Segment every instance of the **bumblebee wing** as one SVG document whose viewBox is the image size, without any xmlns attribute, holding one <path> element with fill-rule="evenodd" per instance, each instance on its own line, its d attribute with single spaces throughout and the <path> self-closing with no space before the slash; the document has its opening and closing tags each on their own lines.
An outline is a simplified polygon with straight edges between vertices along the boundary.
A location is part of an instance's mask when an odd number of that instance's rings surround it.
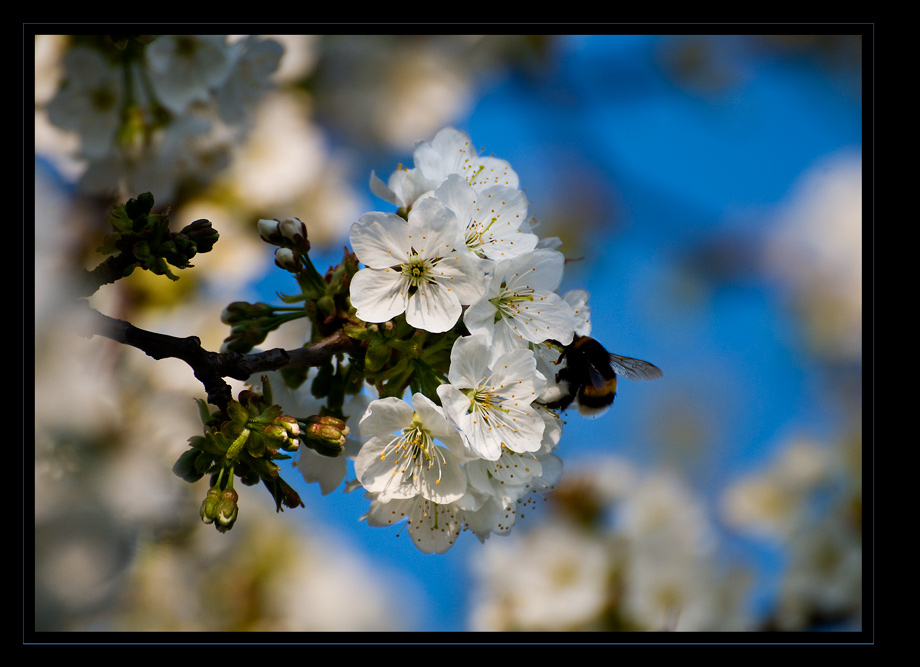
<svg viewBox="0 0 920 667">
<path fill-rule="evenodd" d="M 596 389 L 601 390 L 607 386 L 608 379 L 597 367 L 589 363 L 587 366 L 590 384 Z"/>
<path fill-rule="evenodd" d="M 662 371 L 654 365 L 648 362 L 637 359 L 622 356 L 614 354 L 610 354 L 610 363 L 612 367 L 617 374 L 634 381 L 658 379 L 663 376 Z"/>
</svg>

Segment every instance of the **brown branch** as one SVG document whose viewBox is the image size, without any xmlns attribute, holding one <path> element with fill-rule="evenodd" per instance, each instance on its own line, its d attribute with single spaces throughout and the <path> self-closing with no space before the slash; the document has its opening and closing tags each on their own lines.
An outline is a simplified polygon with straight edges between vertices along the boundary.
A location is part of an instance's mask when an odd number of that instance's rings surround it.
<svg viewBox="0 0 920 667">
<path fill-rule="evenodd" d="M 131 265 L 136 263 L 136 259 L 125 253 L 121 253 L 117 255 L 109 256 L 93 269 L 84 271 L 81 280 L 75 282 L 75 291 L 80 290 L 75 296 L 88 297 L 95 293 L 101 286 L 112 283 L 125 276 L 125 272 Z"/>
<path fill-rule="evenodd" d="M 231 388 L 223 379 L 227 377 L 244 381 L 256 373 L 276 370 L 288 366 L 318 366 L 337 353 L 357 351 L 358 343 L 339 330 L 317 343 L 293 350 L 276 348 L 262 352 L 243 354 L 232 352 L 220 353 L 206 350 L 201 345 L 200 339 L 194 336 L 180 338 L 141 329 L 127 322 L 110 317 L 91 308 L 86 304 L 93 317 L 87 336 L 100 335 L 141 350 L 154 359 L 177 358 L 189 365 L 206 390 L 209 402 L 225 411 L 232 397 Z"/>
</svg>

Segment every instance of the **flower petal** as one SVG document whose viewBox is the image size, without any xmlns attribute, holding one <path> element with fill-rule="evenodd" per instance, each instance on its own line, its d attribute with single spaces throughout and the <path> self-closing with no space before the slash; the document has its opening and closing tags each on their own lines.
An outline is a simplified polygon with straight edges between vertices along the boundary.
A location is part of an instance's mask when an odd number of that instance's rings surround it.
<svg viewBox="0 0 920 667">
<path fill-rule="evenodd" d="M 451 174 L 434 192 L 435 197 L 442 202 L 449 208 L 454 211 L 462 226 L 467 226 L 476 213 L 476 191 L 458 174 Z"/>
<path fill-rule="evenodd" d="M 405 475 L 402 470 L 406 465 L 413 465 L 412 461 L 405 461 L 405 450 L 387 451 L 391 442 L 396 436 L 372 438 L 363 445 L 354 463 L 356 477 L 365 489 L 382 501 L 411 498 L 417 495 L 419 491 L 409 476 Z"/>
<path fill-rule="evenodd" d="M 380 269 L 366 268 L 361 270 L 353 277 L 350 289 L 350 301 L 357 311 L 357 317 L 366 322 L 385 322 L 406 311 L 408 301 L 407 282 L 400 272 L 394 269 Z"/>
<path fill-rule="evenodd" d="M 419 496 L 410 503 L 408 514 L 408 528 L 410 537 L 417 548 L 424 553 L 433 553 L 442 554 L 448 551 L 462 531 L 462 525 L 456 518 L 455 509 L 452 505 L 438 504 Z"/>
<path fill-rule="evenodd" d="M 387 202 L 398 207 L 405 205 L 394 191 L 378 177 L 372 169 L 369 185 L 372 193 Z"/>
<path fill-rule="evenodd" d="M 352 249 L 360 261 L 369 267 L 380 269 L 403 264 L 410 255 L 411 242 L 409 238 L 409 227 L 405 220 L 394 214 L 375 212 L 370 212 L 363 215 L 351 226 L 350 239 Z"/>
<path fill-rule="evenodd" d="M 564 255 L 556 250 L 546 249 L 539 249 L 512 259 L 504 268 L 503 274 L 506 276 L 507 290 L 516 291 L 527 288 L 538 291 L 554 292 L 560 284 L 563 273 L 565 261 Z M 496 269 L 497 275 L 502 269 Z"/>
<path fill-rule="evenodd" d="M 448 288 L 462 305 L 468 305 L 479 299 L 485 291 L 487 282 L 480 263 L 469 253 L 464 250 L 459 250 L 450 256 L 442 258 L 432 269 L 432 276 L 434 280 Z"/>
<path fill-rule="evenodd" d="M 446 287 L 436 282 L 419 286 L 418 291 L 408 298 L 408 302 L 405 310 L 407 323 L 416 328 L 435 333 L 440 333 L 451 329 L 459 318 L 462 312 L 462 307 L 456 296 Z"/>
<path fill-rule="evenodd" d="M 413 408 L 404 401 L 395 397 L 388 397 L 383 399 L 379 399 L 372 401 L 361 418 L 359 424 L 360 431 L 363 438 L 368 439 L 376 437 L 388 440 L 395 433 L 400 432 L 410 424 L 413 416 Z"/>
<path fill-rule="evenodd" d="M 431 435 L 439 440 L 452 449 L 457 445 L 462 445 L 461 439 L 455 427 L 450 424 L 444 414 L 443 409 L 422 393 L 415 393 L 412 399 L 412 405 L 419 418 Z"/>
<path fill-rule="evenodd" d="M 482 335 L 459 337 L 451 350 L 451 362 L 448 374 L 450 384 L 460 388 L 475 388 L 490 374 L 489 367 L 490 352 L 487 338 Z"/>
<path fill-rule="evenodd" d="M 417 202 L 415 206 L 409 214 L 408 223 L 408 244 L 420 257 L 430 259 L 448 256 L 465 247 L 460 223 L 454 211 L 435 198 L 426 198 Z"/>
<path fill-rule="evenodd" d="M 513 336 L 519 336 L 530 342 L 538 343 L 550 339 L 556 340 L 566 346 L 573 341 L 575 319 L 571 306 L 555 293 L 545 292 L 536 292 L 532 302 L 520 304 L 517 314 L 503 317 L 500 321 L 495 323 L 496 337 L 500 328 L 505 327 L 513 329 Z"/>
<path fill-rule="evenodd" d="M 295 464 L 297 469 L 303 476 L 307 483 L 319 482 L 322 495 L 327 495 L 336 489 L 346 477 L 347 471 L 347 461 L 345 456 L 331 457 L 322 455 L 301 445 L 298 459 Z"/>
</svg>

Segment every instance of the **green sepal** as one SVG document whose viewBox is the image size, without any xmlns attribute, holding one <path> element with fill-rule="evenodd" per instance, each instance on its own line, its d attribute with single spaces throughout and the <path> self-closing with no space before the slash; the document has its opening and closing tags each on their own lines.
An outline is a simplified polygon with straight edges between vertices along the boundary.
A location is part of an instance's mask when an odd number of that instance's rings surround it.
<svg viewBox="0 0 920 667">
<path fill-rule="evenodd" d="M 197 398 L 193 400 L 195 400 L 199 411 L 199 416 L 201 420 L 203 426 L 207 426 L 212 417 L 210 412 L 207 407 L 207 403 L 203 399 Z"/>
<path fill-rule="evenodd" d="M 238 433 L 246 424 L 250 417 L 248 410 L 238 401 L 231 400 L 227 407 L 227 412 L 233 425 Z M 222 426 L 222 432 L 224 430 Z"/>
<path fill-rule="evenodd" d="M 286 295 L 276 291 L 276 294 L 282 302 L 289 304 L 294 303 L 302 302 L 307 300 L 307 296 L 303 293 L 295 295 Z"/>
</svg>

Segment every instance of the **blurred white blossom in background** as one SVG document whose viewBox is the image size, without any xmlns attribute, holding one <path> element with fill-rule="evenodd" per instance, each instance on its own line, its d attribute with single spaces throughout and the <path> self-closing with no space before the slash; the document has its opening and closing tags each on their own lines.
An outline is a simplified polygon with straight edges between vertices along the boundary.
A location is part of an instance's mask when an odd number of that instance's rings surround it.
<svg viewBox="0 0 920 667">
<path fill-rule="evenodd" d="M 547 631 L 595 629 L 594 622 L 609 605 L 607 584 L 617 559 L 616 546 L 561 521 L 547 522 L 519 537 L 499 540 L 494 538 L 485 544 L 483 557 L 473 561 L 476 586 L 470 620 L 470 628 L 477 631 Z"/>
<path fill-rule="evenodd" d="M 774 622 L 776 629 L 789 630 L 837 619 L 859 617 L 862 606 L 862 535 L 861 442 L 845 438 L 832 444 L 796 437 L 783 444 L 772 464 L 764 470 L 739 479 L 725 490 L 721 502 L 721 511 L 728 525 L 742 534 L 749 534 L 772 545 L 782 547 L 786 568 L 781 579 Z"/>
<path fill-rule="evenodd" d="M 483 559 L 474 565 L 476 587 L 470 623 L 477 630 L 565 630 L 596 631 L 632 630 L 725 631 L 754 629 L 754 618 L 747 606 L 748 575 L 718 560 L 719 545 L 703 503 L 675 474 L 658 471 L 645 473 L 623 459 L 609 458 L 589 467 L 581 466 L 567 471 L 567 476 L 548 501 L 552 512 L 526 529 L 522 535 L 486 542 Z"/>
<path fill-rule="evenodd" d="M 841 360 L 860 361 L 862 353 L 863 220 L 862 155 L 843 153 L 825 158 L 805 173 L 790 196 L 785 209 L 778 215 L 777 228 L 766 250 L 767 261 L 772 275 L 785 286 L 790 302 L 805 323 L 811 343 L 817 353 Z"/>
</svg>

